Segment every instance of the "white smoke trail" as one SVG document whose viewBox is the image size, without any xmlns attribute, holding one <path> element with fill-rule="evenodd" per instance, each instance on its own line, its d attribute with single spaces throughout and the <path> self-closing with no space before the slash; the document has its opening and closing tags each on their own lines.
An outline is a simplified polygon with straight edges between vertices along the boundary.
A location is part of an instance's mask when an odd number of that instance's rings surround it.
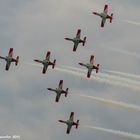
<svg viewBox="0 0 140 140">
<path fill-rule="evenodd" d="M 138 88 L 139 90 L 140 83 L 139 81 L 130 79 L 131 78 L 126 77 L 126 78 L 121 76 L 108 74 L 107 73 L 103 73 L 99 72 L 98 74 L 92 74 L 90 79 L 93 80 L 97 80 L 97 79 L 101 81 L 102 80 L 104 79 L 106 83 L 108 83 L 112 82 L 113 85 L 123 86 L 124 88 L 124 86 L 127 87 L 132 86 L 130 87 L 136 89 Z M 72 70 L 78 73 L 82 73 L 86 75 L 84 76 L 86 76 L 87 71 L 82 69 L 77 68 L 68 66 L 63 66 L 63 68 Z"/>
<path fill-rule="evenodd" d="M 96 130 L 97 131 L 104 132 L 116 135 L 128 138 L 131 138 L 136 140 L 140 140 L 140 135 L 135 134 L 121 131 L 110 129 L 103 128 L 101 127 L 97 127 L 86 125 L 84 126 L 82 127 L 84 127 Z"/>
<path fill-rule="evenodd" d="M 97 74 L 91 74 L 94 76 L 104 77 L 107 78 L 118 81 L 123 81 L 124 82 L 125 81 L 127 83 L 131 83 L 140 85 L 140 82 L 135 79 L 136 80 L 129 79 L 129 77 L 138 78 L 140 78 L 140 76 L 132 74 L 128 74 L 114 71 L 106 70 L 103 71 L 105 72 L 116 73 L 114 74 L 118 73 L 119 74 L 120 73 L 124 75 L 125 76 L 126 74 L 127 77 L 122 77 L 122 75 L 118 76 L 120 75 L 113 75 L 106 73 L 101 73 L 101 72 Z M 72 70 L 75 70 L 77 72 L 86 73 L 87 71 L 82 69 L 68 66 L 65 67 L 68 68 Z"/>
<path fill-rule="evenodd" d="M 94 74 L 90 76 L 92 77 L 89 79 L 88 77 L 87 80 L 92 80 L 97 81 L 101 83 L 105 83 L 107 84 L 114 85 L 122 87 L 125 87 L 131 89 L 140 91 L 140 85 L 137 84 L 140 84 L 135 81 L 129 81 L 129 79 L 125 79 L 124 77 L 123 81 L 121 77 L 120 78 L 116 76 L 117 77 L 113 76 L 112 76 L 108 74 L 104 74 L 98 73 L 98 75 Z M 86 78 L 86 74 L 81 68 L 80 70 L 76 68 L 72 69 L 68 69 L 68 68 L 64 66 L 65 67 L 60 66 L 58 67 L 56 67 L 55 70 L 62 72 L 64 72 L 74 75 L 81 77 Z M 42 66 L 37 64 L 31 63 L 24 63 L 26 64 L 34 66 L 40 67 Z"/>
<path fill-rule="evenodd" d="M 98 75 L 95 74 L 91 75 L 91 78 L 87 80 L 92 80 L 107 84 L 113 85 L 117 86 L 124 87 L 135 90 L 138 90 L 139 92 L 140 88 L 140 83 L 138 81 L 134 81 L 127 78 L 124 78 L 112 75 L 100 73 L 96 74 Z M 81 76 L 86 78 L 86 73 L 84 73 L 84 71 L 65 69 L 67 68 L 62 68 L 70 72 L 73 72 L 71 73 L 79 76 L 81 75 Z"/>
<path fill-rule="evenodd" d="M 111 70 L 104 70 L 104 72 L 108 72 L 116 75 L 117 76 L 123 77 L 122 76 L 127 78 L 131 78 L 135 80 L 140 80 L 140 76 L 135 74 L 127 73 L 117 71 Z"/>
<path fill-rule="evenodd" d="M 83 98 L 91 99 L 96 101 L 99 102 L 107 104 L 116 106 L 117 107 L 121 107 L 126 109 L 130 109 L 136 111 L 140 111 L 140 106 L 135 105 L 131 104 L 128 104 L 123 102 L 115 101 L 107 99 L 97 97 L 93 96 L 81 95 L 80 93 L 78 96 L 82 97 Z"/>
<path fill-rule="evenodd" d="M 140 22 L 133 21 L 127 20 L 121 20 L 124 22 L 131 24 L 140 26 Z"/>
<path fill-rule="evenodd" d="M 106 48 L 111 50 L 117 52 L 131 56 L 133 56 L 139 59 L 140 59 L 140 54 L 135 52 L 132 52 L 131 50 L 131 52 L 127 50 L 117 48 L 105 47 Z"/>
</svg>

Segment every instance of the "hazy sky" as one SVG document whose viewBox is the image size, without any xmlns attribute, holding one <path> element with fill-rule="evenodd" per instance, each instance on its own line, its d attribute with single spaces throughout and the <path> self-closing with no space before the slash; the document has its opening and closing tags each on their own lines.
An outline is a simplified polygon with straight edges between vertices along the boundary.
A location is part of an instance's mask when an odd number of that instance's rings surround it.
<svg viewBox="0 0 140 140">
<path fill-rule="evenodd" d="M 20 64 L 16 67 L 12 64 L 9 71 L 5 71 L 5 61 L 0 61 L 0 125 L 1 131 L 0 135 L 20 135 L 22 140 L 59 140 L 57 139 L 66 140 L 82 140 L 112 140 L 126 140 L 126 138 L 96 131 L 81 126 L 84 125 L 89 125 L 118 130 L 140 134 L 140 113 L 135 111 L 96 102 L 93 100 L 84 99 L 74 95 L 81 94 L 93 96 L 139 105 L 140 93 L 135 90 L 105 83 L 106 82 L 101 83 L 95 80 L 88 80 L 85 74 L 85 78 L 79 77 L 74 75 L 53 70 L 48 70 L 45 76 L 41 72 L 43 68 L 25 64 L 28 63 L 34 63 L 32 59 L 43 59 L 45 56 L 47 51 L 51 51 L 51 60 L 56 59 L 56 67 L 63 65 L 81 68 L 78 64 L 80 62 L 88 62 L 91 54 L 95 55 L 95 63 L 100 63 L 100 72 L 106 69 L 140 75 L 140 59 L 131 53 L 139 55 L 140 50 L 139 47 L 140 42 L 139 38 L 140 30 L 140 14 L 140 1 L 138 0 L 53 0 L 0 0 L 0 55 L 6 56 L 10 47 L 14 47 L 14 56 L 20 55 Z M 66 126 L 58 122 L 59 119 L 67 119 L 71 111 L 75 111 L 75 119 L 80 119 L 81 125 L 77 131 L 73 128 L 70 135 L 65 135 Z M 67 98 L 62 97 L 59 103 L 55 103 L 55 94 L 47 91 L 48 87 L 56 88 L 60 79 L 64 79 L 64 88 L 69 87 L 70 90 Z M 106 22 L 105 28 L 100 28 L 101 19 L 91 13 L 94 11 L 102 12 L 105 3 L 109 5 L 109 14 L 113 12 L 114 14 L 114 19 L 112 23 Z M 78 28 L 82 30 L 81 35 L 82 37 L 87 36 L 87 42 L 85 47 L 79 45 L 76 53 L 72 52 L 73 46 L 71 42 L 64 40 L 65 37 L 74 37 Z M 125 20 L 132 21 L 128 24 Z M 137 25 L 133 23 L 138 23 Z"/>
</svg>

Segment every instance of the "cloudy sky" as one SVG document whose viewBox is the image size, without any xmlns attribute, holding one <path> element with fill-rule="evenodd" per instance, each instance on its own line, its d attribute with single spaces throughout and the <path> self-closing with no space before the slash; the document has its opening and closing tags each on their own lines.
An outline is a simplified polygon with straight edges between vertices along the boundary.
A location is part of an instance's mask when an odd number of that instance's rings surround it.
<svg viewBox="0 0 140 140">
<path fill-rule="evenodd" d="M 112 100 L 119 101 L 140 106 L 140 92 L 131 88 L 106 83 L 105 80 L 101 82 L 94 80 L 89 80 L 85 77 L 81 77 L 71 74 L 54 70 L 48 70 L 45 76 L 41 74 L 42 68 L 27 64 L 28 63 L 34 63 L 32 59 L 43 59 L 47 51 L 51 51 L 51 59 L 57 59 L 56 69 L 59 65 L 81 68 L 78 64 L 80 62 L 87 62 L 91 54 L 95 55 L 95 63 L 100 63 L 100 71 L 109 70 L 138 75 L 140 74 L 140 60 L 138 56 L 140 51 L 139 45 L 140 23 L 140 0 L 71 0 L 0 0 L 0 55 L 6 56 L 10 47 L 14 47 L 14 56 L 20 55 L 20 64 L 16 68 L 13 63 L 8 72 L 4 70 L 5 62 L 1 60 L 0 64 L 0 135 L 20 135 L 21 139 L 26 140 L 36 140 L 40 139 L 52 140 L 65 139 L 69 140 L 73 139 L 78 140 L 102 140 L 100 139 L 109 140 L 126 140 L 127 138 L 93 130 L 82 126 L 88 125 L 123 131 L 140 134 L 140 112 L 135 111 L 94 101 L 95 100 L 84 99 L 76 95 L 81 94 L 99 97 Z M 59 103 L 55 103 L 55 94 L 48 92 L 46 87 L 56 87 L 60 79 L 64 79 L 64 88 L 69 87 L 70 91 L 67 99 L 62 96 Z M 67 119 L 71 111 L 75 111 L 75 119 L 80 119 L 81 124 L 78 130 L 72 129 L 71 134 L 67 135 L 65 134 L 66 126 L 58 122 L 58 119 Z M 105 3 L 109 5 L 109 13 L 114 12 L 114 20 L 112 24 L 107 21 L 104 29 L 100 28 L 100 18 L 92 14 L 93 11 L 102 11 Z M 77 29 L 81 29 L 82 37 L 87 36 L 87 42 L 85 47 L 79 46 L 76 53 L 72 53 L 72 43 L 63 39 L 66 37 L 74 37 Z M 129 23 L 125 21 L 130 21 Z"/>
</svg>

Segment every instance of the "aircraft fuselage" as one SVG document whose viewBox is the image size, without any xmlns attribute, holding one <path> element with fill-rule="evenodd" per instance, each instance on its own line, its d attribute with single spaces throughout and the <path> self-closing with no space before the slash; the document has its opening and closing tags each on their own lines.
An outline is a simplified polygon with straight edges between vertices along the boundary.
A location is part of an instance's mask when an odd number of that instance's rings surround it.
<svg viewBox="0 0 140 140">
<path fill-rule="evenodd" d="M 92 69 L 93 68 L 93 64 L 91 64 L 87 63 L 86 66 L 88 69 Z"/>
<path fill-rule="evenodd" d="M 12 62 L 12 57 L 8 57 L 7 55 L 5 60 L 9 63 L 10 62 Z"/>
<path fill-rule="evenodd" d="M 55 91 L 57 94 L 61 94 L 62 93 L 62 89 L 58 88 L 57 87 Z"/>
<path fill-rule="evenodd" d="M 66 121 L 68 126 L 72 126 L 73 124 L 73 120 L 70 119 Z"/>
<path fill-rule="evenodd" d="M 101 18 L 106 19 L 108 15 L 106 14 L 108 13 L 103 12 L 101 13 L 100 14 Z"/>
<path fill-rule="evenodd" d="M 49 61 L 45 59 L 45 60 L 42 61 L 42 64 L 46 66 L 47 65 L 49 64 Z"/>
<path fill-rule="evenodd" d="M 73 37 L 73 42 L 76 43 L 80 43 L 80 39 L 76 37 L 74 39 Z"/>
</svg>

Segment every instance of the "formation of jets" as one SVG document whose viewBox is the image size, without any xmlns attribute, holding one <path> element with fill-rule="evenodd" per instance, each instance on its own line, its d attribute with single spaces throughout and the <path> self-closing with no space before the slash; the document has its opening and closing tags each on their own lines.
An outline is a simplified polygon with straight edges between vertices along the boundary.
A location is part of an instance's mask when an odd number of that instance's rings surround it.
<svg viewBox="0 0 140 140">
<path fill-rule="evenodd" d="M 56 62 L 55 58 L 54 61 L 50 61 L 50 56 L 51 52 L 49 51 L 48 51 L 44 60 L 33 59 L 35 60 L 34 61 L 42 64 L 43 66 L 43 68 L 42 73 L 45 74 L 47 70 L 48 66 L 52 66 L 53 70 L 54 69 Z M 72 38 L 65 38 L 65 39 L 73 42 L 74 44 L 73 51 L 76 52 L 77 48 L 80 43 L 84 46 L 86 42 L 86 38 L 85 36 L 82 40 L 81 37 L 81 29 L 78 29 L 77 32 L 76 37 L 71 39 Z M 17 65 L 18 65 L 19 60 L 19 56 L 18 56 L 15 58 L 13 58 L 13 48 L 10 48 L 9 51 L 8 56 L 4 57 L 0 56 L 0 59 L 4 59 L 6 61 L 6 65 L 5 70 L 7 70 L 8 71 L 12 62 L 16 63 L 14 64 Z M 91 55 L 90 58 L 90 62 L 85 64 L 83 63 L 79 63 L 79 65 L 86 67 L 88 70 L 87 74 L 87 78 L 91 78 L 90 77 L 93 69 L 94 70 L 95 68 L 97 74 L 99 70 L 99 64 L 95 65 L 94 64 L 94 55 Z M 55 101 L 58 102 L 62 94 L 64 94 L 66 98 L 68 93 L 68 89 L 67 87 L 65 91 L 63 88 L 63 80 L 60 80 L 59 83 L 58 88 L 55 89 L 51 88 L 46 88 L 50 91 L 52 91 L 56 93 L 56 96 Z M 74 120 L 74 112 L 71 112 L 69 120 L 65 121 L 64 120 L 60 120 L 58 121 L 67 125 L 67 129 L 66 133 L 69 134 L 71 130 L 72 126 L 75 126 L 77 130 L 79 124 L 79 120 L 78 119 L 75 123 Z M 105 5 L 104 7 L 104 11 L 101 13 L 93 12 L 93 14 L 100 16 L 102 18 L 101 27 L 104 27 L 104 25 L 106 21 L 106 19 L 110 19 L 110 24 L 112 21 L 113 17 L 113 13 L 110 15 L 108 15 L 108 5 Z"/>
</svg>

